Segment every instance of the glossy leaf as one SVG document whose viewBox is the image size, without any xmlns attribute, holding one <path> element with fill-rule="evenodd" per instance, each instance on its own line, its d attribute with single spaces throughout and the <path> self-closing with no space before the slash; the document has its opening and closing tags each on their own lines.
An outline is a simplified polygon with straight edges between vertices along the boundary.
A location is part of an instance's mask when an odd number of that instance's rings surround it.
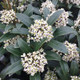
<svg viewBox="0 0 80 80">
<path fill-rule="evenodd" d="M 24 28 L 19 28 L 21 29 L 14 28 L 11 32 L 11 33 L 18 34 L 28 34 L 28 29 Z"/>
<path fill-rule="evenodd" d="M 46 19 L 50 13 L 50 12 L 48 8 L 44 8 L 43 13 L 43 17 Z"/>
<path fill-rule="evenodd" d="M 7 25 L 5 28 L 5 32 L 10 30 L 11 29 L 15 27 L 14 25 Z"/>
<path fill-rule="evenodd" d="M 48 46 L 55 49 L 60 51 L 66 54 L 67 52 L 67 50 L 64 44 L 53 39 L 48 43 L 47 44 Z"/>
<path fill-rule="evenodd" d="M 16 61 L 20 60 L 20 58 L 13 55 L 10 55 L 10 60 L 11 64 L 15 63 Z"/>
<path fill-rule="evenodd" d="M 78 44 L 79 49 L 80 47 L 80 34 L 78 34 L 77 36 Z"/>
<path fill-rule="evenodd" d="M 33 12 L 37 14 L 40 14 L 39 8 L 37 7 L 33 7 Z"/>
<path fill-rule="evenodd" d="M 74 75 L 72 76 L 77 75 L 78 75 L 79 69 L 78 63 L 77 62 L 73 60 L 71 63 L 70 71 L 71 75 Z"/>
<path fill-rule="evenodd" d="M 16 78 L 10 78 L 12 79 L 8 79 L 11 80 L 21 80 Z"/>
<path fill-rule="evenodd" d="M 31 46 L 28 46 L 27 42 L 26 42 L 20 38 L 18 41 L 18 44 L 21 50 L 26 53 L 33 51 L 32 50 L 30 47 Z"/>
<path fill-rule="evenodd" d="M 65 75 L 69 72 L 69 68 L 67 62 L 61 61 L 60 64 L 61 68 L 63 72 L 64 75 L 65 73 Z"/>
<path fill-rule="evenodd" d="M 56 12 L 51 15 L 53 16 L 50 16 L 50 17 L 47 22 L 48 22 L 49 25 L 53 25 L 62 13 L 63 11 L 64 10 L 60 10 L 56 11 Z"/>
<path fill-rule="evenodd" d="M 19 29 L 21 28 L 23 24 L 19 23 L 16 23 L 16 28 Z"/>
<path fill-rule="evenodd" d="M 41 19 L 42 17 L 38 15 L 32 15 L 31 18 L 35 20 Z"/>
<path fill-rule="evenodd" d="M 6 77 L 7 75 L 11 75 L 23 69 L 22 65 L 20 60 L 16 61 L 18 62 L 13 63 L 13 64 L 8 66 L 4 69 L 1 71 L 0 76 L 2 79 Z"/>
<path fill-rule="evenodd" d="M 43 45 L 44 44 L 46 39 L 43 39 L 39 42 L 35 42 L 33 46 L 35 45 L 34 50 L 36 50 L 36 51 L 40 49 Z"/>
<path fill-rule="evenodd" d="M 0 47 L 0 57 L 7 51 L 2 47 L 4 46 Z"/>
<path fill-rule="evenodd" d="M 58 0 L 52 0 L 52 3 L 56 6 L 58 2 Z"/>
<path fill-rule="evenodd" d="M 5 29 L 6 25 L 1 23 L 0 24 L 0 29 Z"/>
<path fill-rule="evenodd" d="M 61 60 L 60 65 L 61 69 L 65 80 L 70 80 L 69 73 L 69 67 L 67 63 L 68 62 L 62 61 Z"/>
<path fill-rule="evenodd" d="M 61 57 L 56 53 L 51 51 L 47 51 L 46 54 L 47 61 L 48 60 L 52 60 L 61 61 Z"/>
<path fill-rule="evenodd" d="M 62 80 L 66 79 L 65 78 L 62 71 L 60 67 L 56 67 L 56 71 L 58 75 L 61 79 Z"/>
<path fill-rule="evenodd" d="M 30 27 L 31 23 L 32 25 L 32 20 L 25 14 L 20 13 L 16 13 L 17 18 L 24 24 L 28 27 Z"/>
<path fill-rule="evenodd" d="M 27 7 L 27 9 L 24 13 L 29 16 L 31 16 L 33 13 L 33 7 L 30 3 Z"/>
<path fill-rule="evenodd" d="M 0 42 L 2 42 L 6 40 L 14 37 L 16 35 L 8 33 L 7 34 L 3 34 L 0 38 Z"/>
<path fill-rule="evenodd" d="M 40 75 L 41 74 L 37 73 L 33 76 L 30 76 L 30 80 L 41 80 Z"/>
<path fill-rule="evenodd" d="M 55 38 L 56 37 L 64 35 L 70 34 L 74 33 L 73 34 L 77 35 L 77 32 L 73 29 L 69 27 L 63 27 L 56 29 L 56 31 L 54 33 Z"/>
<path fill-rule="evenodd" d="M 22 54 L 21 50 L 17 48 L 15 48 L 11 45 L 9 45 L 6 49 L 7 51 L 18 57 Z"/>
</svg>

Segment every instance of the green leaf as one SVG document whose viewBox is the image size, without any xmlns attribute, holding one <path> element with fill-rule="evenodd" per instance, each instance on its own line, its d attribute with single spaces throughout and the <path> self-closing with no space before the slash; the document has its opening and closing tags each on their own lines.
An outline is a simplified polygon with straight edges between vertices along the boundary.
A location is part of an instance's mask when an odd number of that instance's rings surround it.
<svg viewBox="0 0 80 80">
<path fill-rule="evenodd" d="M 22 65 L 20 60 L 16 61 L 18 62 L 13 63 L 13 64 L 8 66 L 4 69 L 1 71 L 0 76 L 2 79 L 6 77 L 7 75 L 11 75 L 23 69 Z"/>
<path fill-rule="evenodd" d="M 43 13 L 43 17 L 46 19 L 50 13 L 50 12 L 48 8 L 44 8 Z"/>
<path fill-rule="evenodd" d="M 62 70 L 64 75 L 65 75 L 69 72 L 69 68 L 67 62 L 63 61 L 61 61 L 60 64 Z"/>
<path fill-rule="evenodd" d="M 14 48 L 19 48 L 18 41 L 19 37 L 14 45 Z"/>
<path fill-rule="evenodd" d="M 38 15 L 32 15 L 31 18 L 35 20 L 41 19 L 42 17 Z"/>
<path fill-rule="evenodd" d="M 57 28 L 53 27 L 52 28 L 53 33 L 57 30 L 55 29 Z"/>
<path fill-rule="evenodd" d="M 39 8 L 37 7 L 33 7 L 33 12 L 37 14 L 40 14 Z"/>
<path fill-rule="evenodd" d="M 56 6 L 58 2 L 58 0 L 52 0 L 52 3 Z"/>
<path fill-rule="evenodd" d="M 27 42 L 26 42 L 20 38 L 18 41 L 18 44 L 21 50 L 26 53 L 33 51 L 32 50 L 30 47 L 31 46 L 28 46 Z"/>
<path fill-rule="evenodd" d="M 56 53 L 51 51 L 46 51 L 46 59 L 48 60 L 52 60 L 61 61 L 61 57 Z"/>
<path fill-rule="evenodd" d="M 61 68 L 64 78 L 64 80 L 70 80 L 69 73 L 69 67 L 67 63 L 68 62 L 62 61 L 60 63 Z"/>
<path fill-rule="evenodd" d="M 68 4 L 68 8 L 71 9 L 73 5 L 72 4 Z"/>
<path fill-rule="evenodd" d="M 6 33 L 7 34 L 3 34 L 0 38 L 0 42 L 2 42 L 6 40 L 14 37 L 15 35 L 14 34 Z"/>
<path fill-rule="evenodd" d="M 52 39 L 49 43 L 47 43 L 48 46 L 55 49 L 60 51 L 66 54 L 67 53 L 68 53 L 66 48 L 64 44 L 55 40 Z"/>
<path fill-rule="evenodd" d="M 62 80 L 66 79 L 65 78 L 65 76 L 64 76 L 62 71 L 60 67 L 56 67 L 56 71 L 58 75 L 61 79 Z"/>
<path fill-rule="evenodd" d="M 34 76 L 30 76 L 30 80 L 41 80 L 40 73 L 36 73 Z"/>
<path fill-rule="evenodd" d="M 20 58 L 13 55 L 10 55 L 10 60 L 11 64 L 12 64 L 19 60 Z"/>
<path fill-rule="evenodd" d="M 11 80 L 21 80 L 16 78 L 10 78 L 12 79 L 8 79 Z"/>
<path fill-rule="evenodd" d="M 40 49 L 43 45 L 44 44 L 46 39 L 43 39 L 39 42 L 35 42 L 33 46 L 35 45 L 34 50 L 36 51 Z"/>
<path fill-rule="evenodd" d="M 56 31 L 54 33 L 55 38 L 56 37 L 65 35 L 69 34 L 73 34 L 72 33 L 76 35 L 77 35 L 77 32 L 73 29 L 69 27 L 63 27 L 56 29 Z"/>
<path fill-rule="evenodd" d="M 69 37 L 69 41 L 73 40 L 73 42 L 76 36 L 74 34 L 70 34 Z"/>
<path fill-rule="evenodd" d="M 11 45 L 9 45 L 6 49 L 7 51 L 18 57 L 22 54 L 21 50 L 17 48 L 15 48 Z"/>
<path fill-rule="evenodd" d="M 63 10 L 60 10 L 56 11 L 56 12 L 51 15 L 53 16 L 50 16 L 50 17 L 47 22 L 48 22 L 49 25 L 53 25 L 57 20 L 61 14 L 62 14 Z"/>
<path fill-rule="evenodd" d="M 80 11 L 79 9 L 78 16 L 80 15 Z"/>
<path fill-rule="evenodd" d="M 25 14 L 20 13 L 16 13 L 17 18 L 24 24 L 28 27 L 30 27 L 31 23 L 32 25 L 32 20 Z"/>
<path fill-rule="evenodd" d="M 69 74 L 65 75 L 63 73 L 62 69 L 60 67 L 56 67 L 56 71 L 61 80 L 71 80 L 69 76 Z"/>
<path fill-rule="evenodd" d="M 74 26 L 74 21 L 70 19 L 68 19 L 68 25 L 73 26 Z"/>
<path fill-rule="evenodd" d="M 16 23 L 16 28 L 19 29 L 21 28 L 23 24 L 19 23 Z"/>
<path fill-rule="evenodd" d="M 15 27 L 14 25 L 7 25 L 5 28 L 5 32 Z"/>
<path fill-rule="evenodd" d="M 29 16 L 31 16 L 33 13 L 33 7 L 30 3 L 27 7 L 27 9 L 24 13 Z"/>
<path fill-rule="evenodd" d="M 78 63 L 74 60 L 71 62 L 70 71 L 71 75 L 74 75 L 72 76 L 77 75 L 78 75 L 79 69 Z"/>
<path fill-rule="evenodd" d="M 7 51 L 2 47 L 4 46 L 0 47 L 0 57 L 4 55 L 3 54 Z"/>
<path fill-rule="evenodd" d="M 19 28 L 21 29 L 14 28 L 11 32 L 11 33 L 18 34 L 28 34 L 28 29 L 24 28 Z"/>
<path fill-rule="evenodd" d="M 0 29 L 5 29 L 6 25 L 1 23 L 0 24 Z"/>
<path fill-rule="evenodd" d="M 80 47 L 80 34 L 78 34 L 77 36 L 78 44 L 79 49 Z"/>
</svg>

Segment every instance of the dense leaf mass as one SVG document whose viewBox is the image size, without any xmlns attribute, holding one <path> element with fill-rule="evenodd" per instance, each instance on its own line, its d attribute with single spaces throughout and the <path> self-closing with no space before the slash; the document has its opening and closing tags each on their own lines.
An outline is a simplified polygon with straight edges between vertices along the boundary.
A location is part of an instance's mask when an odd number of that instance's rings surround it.
<svg viewBox="0 0 80 80">
<path fill-rule="evenodd" d="M 0 46 L 0 80 L 80 80 L 80 53 L 79 55 L 80 51 L 80 0 L 0 0 Z"/>
</svg>

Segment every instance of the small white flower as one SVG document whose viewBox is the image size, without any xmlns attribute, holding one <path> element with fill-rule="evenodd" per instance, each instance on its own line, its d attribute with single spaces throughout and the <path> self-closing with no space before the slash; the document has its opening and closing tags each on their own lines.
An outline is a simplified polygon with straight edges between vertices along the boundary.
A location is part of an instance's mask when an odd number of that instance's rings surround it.
<svg viewBox="0 0 80 80">
<path fill-rule="evenodd" d="M 56 76 L 55 72 L 48 69 L 47 73 L 45 75 L 44 80 L 58 80 L 57 76 Z"/>
<path fill-rule="evenodd" d="M 13 23 L 13 22 L 16 18 L 16 15 L 13 9 L 11 10 L 4 10 L 0 12 L 1 15 L 0 20 L 1 22 L 6 24 Z"/>
<path fill-rule="evenodd" d="M 56 9 L 55 10 L 55 6 L 50 0 L 46 0 L 46 2 L 43 2 L 40 9 L 40 12 L 43 13 L 44 8 L 48 8 L 50 11 L 51 12 L 55 11 Z"/>
<path fill-rule="evenodd" d="M 71 80 L 80 80 L 80 77 L 76 76 L 71 76 Z"/>
<path fill-rule="evenodd" d="M 66 0 L 66 4 L 67 3 L 70 4 L 70 3 L 78 5 L 80 5 L 80 0 Z M 64 2 L 65 0 L 59 0 L 60 2 Z"/>
<path fill-rule="evenodd" d="M 57 10 L 63 10 L 63 12 L 59 17 L 55 23 L 54 27 L 55 25 L 56 27 L 57 28 L 62 27 L 67 25 L 68 23 L 68 21 L 69 13 L 67 12 L 62 8 Z M 53 15 L 51 14 L 55 13 L 53 12 L 49 15 L 48 16 L 46 19 L 47 21 L 49 17 Z"/>
<path fill-rule="evenodd" d="M 68 51 L 68 55 L 67 53 L 63 54 L 63 53 L 57 50 L 53 49 L 53 51 L 60 55 L 61 55 L 63 60 L 68 62 L 69 61 L 76 60 L 78 63 L 80 59 L 79 55 L 79 51 L 78 53 L 76 44 L 72 44 L 67 41 L 64 42 L 64 43 Z"/>
<path fill-rule="evenodd" d="M 21 12 L 23 12 L 27 7 L 27 5 L 20 5 L 22 6 L 18 6 L 17 9 L 18 10 Z"/>
<path fill-rule="evenodd" d="M 78 17 L 74 22 L 74 26 L 72 26 L 72 28 L 78 30 L 79 33 L 80 31 L 79 27 L 80 25 L 80 14 Z"/>
<path fill-rule="evenodd" d="M 24 53 L 23 54 L 22 56 L 21 54 L 21 61 L 24 68 L 24 70 L 27 74 L 31 74 L 32 77 L 33 75 L 34 77 L 35 73 L 39 72 L 43 72 L 44 71 L 44 67 L 47 63 L 47 59 L 45 57 L 44 53 L 45 53 L 43 49 L 38 50 L 40 51 L 35 51 L 31 53 L 26 53 L 28 54 Z"/>
<path fill-rule="evenodd" d="M 68 50 L 68 54 L 65 54 L 62 58 L 64 59 L 62 60 L 69 61 L 76 60 L 78 63 L 80 58 L 79 55 L 79 51 L 78 53 L 76 44 L 72 44 L 67 41 L 64 42 L 66 43 L 64 43 Z"/>
<path fill-rule="evenodd" d="M 18 34 L 17 36 L 9 39 L 5 41 L 4 42 L 4 49 L 11 44 L 14 45 L 16 42 L 19 37 L 20 39 L 20 36 Z"/>
<path fill-rule="evenodd" d="M 28 40 L 27 42 L 31 42 L 29 40 L 33 40 L 34 42 L 37 41 L 35 42 L 40 42 L 40 40 L 46 38 L 46 41 L 44 42 L 46 42 L 50 41 L 53 37 L 53 35 L 52 26 L 48 25 L 48 23 L 42 19 L 40 20 L 35 20 L 35 22 L 33 26 L 32 24 L 30 28 L 29 29 L 29 33 L 33 36 L 28 36 L 29 39 Z"/>
</svg>

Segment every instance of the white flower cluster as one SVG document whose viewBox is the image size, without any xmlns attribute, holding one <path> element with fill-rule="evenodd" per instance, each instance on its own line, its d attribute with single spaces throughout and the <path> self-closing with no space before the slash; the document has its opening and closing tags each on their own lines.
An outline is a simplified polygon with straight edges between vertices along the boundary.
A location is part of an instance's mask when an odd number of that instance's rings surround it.
<svg viewBox="0 0 80 80">
<path fill-rule="evenodd" d="M 55 23 L 56 28 L 63 26 L 66 26 L 68 22 L 69 13 L 67 12 L 62 8 L 57 10 L 63 10 L 63 12 L 60 16 Z M 47 21 L 49 17 L 53 15 L 52 14 L 56 12 L 57 11 L 54 4 L 49 0 L 46 0 L 46 2 L 42 3 L 40 10 L 41 13 L 43 13 L 43 10 L 46 8 L 48 8 L 50 11 L 51 12 L 46 19 Z"/>
<path fill-rule="evenodd" d="M 11 44 L 13 45 L 16 44 L 17 39 L 21 37 L 18 35 L 5 41 L 4 42 L 4 49 Z"/>
<path fill-rule="evenodd" d="M 17 5 L 17 11 L 18 9 L 21 13 L 22 12 L 27 8 L 29 1 L 30 0 L 18 0 L 18 3 L 17 1 L 18 4 L 14 4 L 15 0 L 12 0 L 10 4 L 11 4 L 12 7 L 13 5 L 16 6 Z M 34 1 L 36 0 L 31 0 Z"/>
<path fill-rule="evenodd" d="M 54 49 L 52 49 L 52 51 L 62 56 L 63 53 L 58 50 Z"/>
<path fill-rule="evenodd" d="M 24 67 L 24 71 L 28 74 L 32 74 L 30 75 L 32 76 L 36 75 L 34 74 L 38 72 L 43 72 L 44 71 L 44 67 L 47 63 L 47 59 L 45 57 L 46 54 L 42 48 L 40 50 L 32 52 L 33 53 L 26 53 L 28 54 L 24 53 L 23 54 L 22 56 L 21 54 L 21 59 L 23 67 Z"/>
<path fill-rule="evenodd" d="M 68 22 L 69 13 L 67 12 L 63 9 L 58 9 L 60 10 L 64 10 L 62 14 L 60 16 L 55 23 L 55 25 L 56 27 L 65 26 L 69 23 Z"/>
<path fill-rule="evenodd" d="M 71 0 L 71 3 L 78 5 L 80 5 L 80 0 Z"/>
<path fill-rule="evenodd" d="M 44 80 L 58 80 L 58 79 L 55 73 L 53 73 L 55 72 L 48 69 L 47 73 L 45 75 Z"/>
<path fill-rule="evenodd" d="M 18 6 L 17 9 L 18 10 L 21 12 L 23 12 L 27 7 L 27 5 L 20 5 L 22 6 Z"/>
<path fill-rule="evenodd" d="M 51 11 L 49 12 L 52 12 L 56 10 L 55 7 L 55 6 L 50 0 L 46 0 L 46 2 L 43 2 L 40 9 L 40 12 L 43 13 L 43 11 L 46 7 L 47 8 Z"/>
<path fill-rule="evenodd" d="M 60 0 L 58 1 L 62 2 L 66 1 L 66 3 L 70 4 L 70 3 L 78 5 L 80 5 L 80 0 Z"/>
<path fill-rule="evenodd" d="M 18 0 L 17 4 L 15 4 L 15 0 L 12 0 L 11 3 L 10 3 L 13 8 L 14 5 L 16 7 L 16 5 L 17 5 L 17 10 L 19 10 L 20 12 L 23 12 L 27 8 L 27 2 L 28 0 L 25 0 L 25 1 L 22 0 Z M 24 2 L 24 3 L 23 2 Z M 22 3 L 23 3 L 23 4 Z"/>
<path fill-rule="evenodd" d="M 0 21 L 2 21 L 2 23 L 9 24 L 10 23 L 14 23 L 12 22 L 16 19 L 16 15 L 13 9 L 11 10 L 6 10 L 0 11 L 1 17 L 0 16 Z"/>
<path fill-rule="evenodd" d="M 76 29 L 80 34 L 80 27 L 79 29 L 80 23 L 80 14 L 78 17 L 74 22 L 74 26 L 70 27 L 74 29 Z"/>
<path fill-rule="evenodd" d="M 58 28 L 62 26 L 66 26 L 68 22 L 69 13 L 67 12 L 62 8 L 57 10 L 63 10 L 63 12 L 59 17 L 55 23 L 56 28 Z M 55 13 L 53 12 L 49 15 L 48 16 L 46 19 L 47 21 L 49 17 L 53 15 L 51 14 Z"/>
<path fill-rule="evenodd" d="M 80 26 L 80 14 L 77 19 L 77 20 L 74 21 L 74 26 L 77 26 L 75 27 Z"/>
<path fill-rule="evenodd" d="M 76 76 L 71 76 L 71 80 L 80 80 L 80 77 Z"/>
<path fill-rule="evenodd" d="M 68 50 L 68 54 L 66 54 L 63 56 L 63 60 L 68 61 L 76 60 L 78 62 L 80 57 L 79 56 L 79 51 L 78 53 L 76 44 L 72 44 L 67 41 L 64 42 L 66 43 L 64 43 Z"/>
<path fill-rule="evenodd" d="M 27 7 L 27 0 L 25 1 L 23 5 L 20 4 L 24 1 L 23 0 L 19 0 L 19 7 L 18 5 L 17 10 L 20 10 L 18 11 L 23 12 Z"/>
<path fill-rule="evenodd" d="M 40 20 L 35 20 L 35 22 L 33 26 L 32 24 L 30 28 L 29 29 L 29 33 L 33 36 L 29 38 L 31 39 L 29 40 L 33 40 L 34 42 L 37 41 L 35 42 L 40 42 L 40 40 L 46 38 L 46 41 L 44 42 L 46 42 L 50 41 L 53 37 L 53 35 L 52 26 L 48 25 L 48 23 L 42 19 Z"/>
<path fill-rule="evenodd" d="M 53 49 L 53 51 L 60 55 L 61 55 L 63 60 L 68 62 L 69 61 L 76 60 L 78 63 L 80 58 L 79 55 L 79 51 L 78 53 L 76 44 L 72 44 L 67 41 L 64 42 L 64 43 L 68 51 L 68 55 L 67 53 L 65 54 L 64 54 L 61 52 L 57 50 Z"/>
</svg>

